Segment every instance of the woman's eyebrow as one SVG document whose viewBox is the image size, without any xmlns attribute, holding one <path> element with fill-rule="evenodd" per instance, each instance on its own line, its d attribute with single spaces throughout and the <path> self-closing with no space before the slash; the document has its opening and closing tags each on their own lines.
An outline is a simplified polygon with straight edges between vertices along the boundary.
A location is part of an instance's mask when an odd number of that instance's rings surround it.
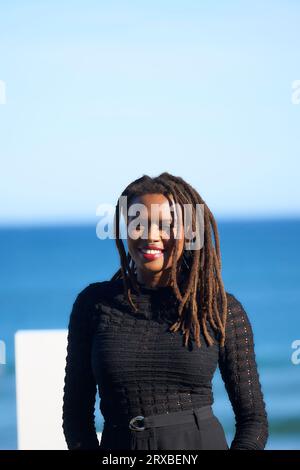
<svg viewBox="0 0 300 470">
<path fill-rule="evenodd" d="M 148 218 L 139 215 L 130 215 L 129 214 L 128 219 L 134 219 L 139 217 L 141 221 L 142 220 L 146 220 Z M 172 217 L 160 217 L 159 220 L 161 221 L 172 222 Z M 149 221 L 151 220 L 151 216 L 149 216 L 148 219 Z M 154 219 L 155 221 L 155 218 Z"/>
</svg>

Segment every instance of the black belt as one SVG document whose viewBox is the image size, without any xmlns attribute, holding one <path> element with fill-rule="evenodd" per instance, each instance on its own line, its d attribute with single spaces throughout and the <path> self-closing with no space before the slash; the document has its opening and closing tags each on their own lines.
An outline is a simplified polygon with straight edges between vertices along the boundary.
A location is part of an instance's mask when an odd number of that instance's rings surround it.
<svg viewBox="0 0 300 470">
<path fill-rule="evenodd" d="M 198 420 L 202 420 L 214 417 L 212 407 L 209 405 L 203 407 L 195 409 L 191 409 L 160 414 L 146 416 L 138 415 L 132 418 L 125 423 L 113 423 L 106 421 L 104 422 L 105 427 L 112 428 L 114 429 L 127 427 L 134 431 L 144 431 L 145 429 L 164 426 L 182 424 L 196 422 L 199 426 Z"/>
</svg>

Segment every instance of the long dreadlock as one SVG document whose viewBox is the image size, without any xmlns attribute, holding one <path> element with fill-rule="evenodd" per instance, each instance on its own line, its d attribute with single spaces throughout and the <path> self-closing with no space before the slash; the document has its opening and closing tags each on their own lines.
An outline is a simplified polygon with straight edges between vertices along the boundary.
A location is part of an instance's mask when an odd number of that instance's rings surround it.
<svg viewBox="0 0 300 470">
<path fill-rule="evenodd" d="M 178 267 L 177 255 L 179 246 L 179 240 L 176 236 L 171 271 L 171 285 L 179 304 L 177 321 L 170 327 L 170 331 L 182 330 L 185 336 L 184 345 L 188 344 L 191 330 L 194 330 L 197 347 L 201 347 L 200 333 L 202 327 L 204 337 L 210 347 L 215 342 L 207 329 L 207 320 L 215 332 L 219 335 L 218 340 L 222 347 L 225 342 L 225 329 L 227 314 L 227 298 L 221 275 L 221 262 L 220 245 L 217 225 L 212 213 L 196 190 L 183 179 L 165 172 L 156 177 L 145 175 L 129 184 L 120 196 L 126 196 L 128 209 L 133 198 L 146 194 L 161 193 L 177 205 L 189 204 L 192 209 L 192 225 L 194 230 L 196 215 L 196 204 L 201 204 L 204 209 L 204 242 L 202 248 L 188 251 L 184 250 L 183 259 L 187 267 L 184 285 L 185 291 L 181 293 L 182 282 L 179 286 L 178 277 L 181 267 L 181 259 Z M 110 280 L 123 279 L 124 293 L 127 300 L 136 313 L 137 308 L 132 299 L 131 294 L 132 290 L 141 293 L 135 274 L 135 264 L 129 252 L 127 256 L 120 234 L 120 197 L 116 206 L 114 222 L 115 228 L 116 245 L 120 255 L 121 267 Z M 214 236 L 215 243 L 213 245 L 212 232 Z"/>
</svg>

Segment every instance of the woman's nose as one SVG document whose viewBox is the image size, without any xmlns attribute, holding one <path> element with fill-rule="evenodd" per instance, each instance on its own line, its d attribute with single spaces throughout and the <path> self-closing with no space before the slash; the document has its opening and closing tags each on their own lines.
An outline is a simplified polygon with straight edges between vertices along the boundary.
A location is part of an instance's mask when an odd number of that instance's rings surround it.
<svg viewBox="0 0 300 470">
<path fill-rule="evenodd" d="M 154 242 L 160 240 L 160 233 L 159 228 L 156 223 L 155 225 L 154 223 L 150 225 L 148 233 L 148 241 Z"/>
</svg>

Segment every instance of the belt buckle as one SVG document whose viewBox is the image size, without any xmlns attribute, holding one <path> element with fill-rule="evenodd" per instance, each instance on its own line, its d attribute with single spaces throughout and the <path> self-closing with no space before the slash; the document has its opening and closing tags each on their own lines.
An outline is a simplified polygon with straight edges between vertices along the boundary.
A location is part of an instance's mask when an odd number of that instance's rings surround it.
<svg viewBox="0 0 300 470">
<path fill-rule="evenodd" d="M 133 418 L 132 418 L 129 423 L 129 427 L 131 430 L 142 431 L 146 428 L 144 426 L 140 427 L 135 425 L 135 421 L 138 420 L 144 420 L 144 416 L 137 416 Z"/>
</svg>

